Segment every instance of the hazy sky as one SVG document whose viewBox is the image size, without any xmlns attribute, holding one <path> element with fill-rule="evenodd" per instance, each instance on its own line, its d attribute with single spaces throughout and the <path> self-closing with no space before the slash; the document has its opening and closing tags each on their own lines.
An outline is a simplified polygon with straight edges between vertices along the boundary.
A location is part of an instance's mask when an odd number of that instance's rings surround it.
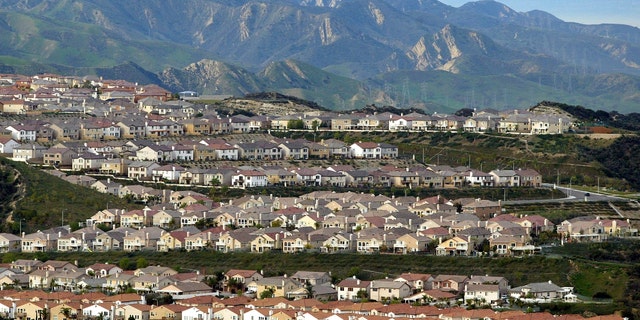
<svg viewBox="0 0 640 320">
<path fill-rule="evenodd" d="M 612 23 L 618 23 L 631 25 L 636 27 L 640 27 L 640 0 L 499 0 L 498 2 L 502 3 L 519 12 L 525 12 L 537 9 L 548 12 L 565 21 L 587 24 Z M 441 2 L 456 7 L 472 1 L 466 0 L 438 0 Z"/>
</svg>

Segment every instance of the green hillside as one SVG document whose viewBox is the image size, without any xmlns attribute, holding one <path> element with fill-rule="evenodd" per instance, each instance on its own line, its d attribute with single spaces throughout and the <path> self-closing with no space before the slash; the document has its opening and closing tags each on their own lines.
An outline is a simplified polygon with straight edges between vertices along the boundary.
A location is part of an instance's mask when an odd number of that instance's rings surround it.
<svg viewBox="0 0 640 320">
<path fill-rule="evenodd" d="M 5 183 L 11 184 L 15 193 L 7 194 L 0 199 L 2 209 L 2 221 L 6 222 L 0 226 L 3 231 L 18 233 L 22 219 L 22 230 L 29 232 L 61 225 L 64 212 L 64 224 L 76 222 L 82 222 L 98 211 L 108 207 L 133 209 L 141 206 L 128 203 L 124 200 L 114 196 L 100 193 L 92 189 L 72 184 L 54 176 L 45 173 L 26 164 L 8 160 L 0 157 L 0 170 L 5 178 Z"/>
<path fill-rule="evenodd" d="M 69 21 L 48 19 L 34 15 L 0 11 L 0 39 L 4 44 L 0 50 L 0 55 L 15 57 L 30 63 L 51 64 L 70 66 L 80 69 L 84 68 L 107 67 L 121 64 L 126 61 L 133 61 L 147 69 L 157 72 L 168 66 L 185 64 L 186 61 L 196 61 L 207 55 L 197 49 L 174 43 L 159 41 L 132 41 L 112 33 L 105 29 L 95 25 Z M 4 59 L 4 63 L 15 62 Z"/>
</svg>

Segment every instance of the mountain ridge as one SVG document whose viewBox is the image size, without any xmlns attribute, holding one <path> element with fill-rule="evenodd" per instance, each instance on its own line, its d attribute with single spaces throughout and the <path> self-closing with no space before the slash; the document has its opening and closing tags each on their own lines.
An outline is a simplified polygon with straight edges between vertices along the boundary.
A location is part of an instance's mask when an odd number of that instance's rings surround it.
<svg viewBox="0 0 640 320">
<path fill-rule="evenodd" d="M 454 8 L 433 0 L 333 0 L 317 1 L 299 0 L 247 1 L 225 0 L 149 0 L 144 2 L 93 0 L 0 0 L 0 39 L 9 45 L 0 50 L 0 59 L 8 68 L 18 60 L 36 65 L 33 69 L 90 70 L 99 67 L 107 69 L 130 62 L 157 75 L 159 84 L 177 91 L 208 88 L 202 92 L 237 94 L 275 89 L 291 94 L 299 94 L 342 107 L 351 108 L 373 103 L 393 103 L 402 107 L 430 105 L 440 110 L 475 107 L 468 95 L 478 94 L 472 89 L 439 95 L 424 89 L 438 84 L 379 81 L 388 73 L 431 72 L 440 70 L 459 75 L 458 82 L 482 82 L 485 77 L 515 78 L 528 83 L 526 91 L 554 92 L 572 104 L 585 104 L 585 97 L 595 98 L 590 89 L 605 88 L 612 78 L 630 79 L 627 86 L 610 86 L 612 92 L 599 92 L 594 103 L 625 111 L 634 110 L 637 99 L 634 95 L 640 75 L 640 29 L 622 25 L 583 25 L 565 22 L 543 11 L 518 12 L 496 1 L 479 1 Z M 290 73 L 289 86 L 281 79 L 275 84 L 260 78 L 260 73 L 274 63 L 286 63 L 305 64 L 332 74 L 331 78 L 345 77 L 357 82 L 349 85 L 351 92 L 330 93 L 328 87 L 310 90 L 315 84 Z M 541 101 L 536 94 L 525 94 L 508 82 L 495 85 L 510 91 L 514 98 L 502 99 L 501 108 Z M 139 69 L 129 66 L 138 78 L 155 78 Z M 559 77 L 571 83 L 559 89 Z M 221 76 L 221 70 L 228 70 L 229 76 Z"/>
</svg>

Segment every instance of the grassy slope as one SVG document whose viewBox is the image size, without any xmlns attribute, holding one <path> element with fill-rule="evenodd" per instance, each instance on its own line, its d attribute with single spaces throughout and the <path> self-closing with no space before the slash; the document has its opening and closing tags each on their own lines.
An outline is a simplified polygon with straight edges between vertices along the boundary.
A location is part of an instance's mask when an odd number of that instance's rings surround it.
<svg viewBox="0 0 640 320">
<path fill-rule="evenodd" d="M 2 158 L 0 164 L 18 170 L 20 174 L 20 182 L 24 187 L 24 193 L 16 204 L 13 219 L 14 223 L 9 226 L 10 231 L 18 232 L 19 226 L 15 221 L 24 218 L 23 231 L 32 231 L 60 225 L 63 211 L 66 225 L 70 222 L 81 222 L 98 211 L 105 209 L 108 205 L 113 208 L 134 208 L 139 206 L 129 204 L 124 200 L 114 196 L 100 193 L 92 189 L 72 184 L 22 163 L 15 162 Z M 2 217 L 5 222 L 8 217 Z"/>
<path fill-rule="evenodd" d="M 134 61 L 147 69 L 157 72 L 168 66 L 182 65 L 187 62 L 199 60 L 207 55 L 200 50 L 178 44 L 158 41 L 129 41 L 93 25 L 74 22 L 60 22 L 42 19 L 35 16 L 11 12 L 0 12 L 0 34 L 0 40 L 8 45 L 0 51 L 1 55 L 19 57 L 23 60 L 32 62 L 73 66 L 79 69 L 85 68 L 108 67 L 120 64 L 126 61 Z M 5 58 L 3 62 L 8 63 L 13 62 Z"/>
</svg>

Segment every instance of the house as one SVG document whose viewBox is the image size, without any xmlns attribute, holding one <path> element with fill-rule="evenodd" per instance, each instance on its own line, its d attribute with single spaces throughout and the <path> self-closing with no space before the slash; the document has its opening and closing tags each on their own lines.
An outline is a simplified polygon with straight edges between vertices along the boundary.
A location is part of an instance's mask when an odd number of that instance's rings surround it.
<svg viewBox="0 0 640 320">
<path fill-rule="evenodd" d="M 10 125 L 5 128 L 11 134 L 11 138 L 19 142 L 33 142 L 37 141 L 38 126 L 34 124 L 17 124 L 13 125 Z"/>
<path fill-rule="evenodd" d="M 127 170 L 127 177 L 132 179 L 143 180 L 151 180 L 153 176 L 153 170 L 161 166 L 155 162 L 149 161 L 134 161 L 129 164 Z"/>
<path fill-rule="evenodd" d="M 427 245 L 433 240 L 425 236 L 414 233 L 408 233 L 397 238 L 394 243 L 393 248 L 394 252 L 399 253 L 405 254 L 410 253 L 423 252 L 427 251 Z"/>
<path fill-rule="evenodd" d="M 152 169 L 152 175 L 154 180 L 158 181 L 162 180 L 163 181 L 175 182 L 179 181 L 180 176 L 186 169 L 178 165 L 174 164 L 167 164 L 169 165 L 160 166 Z"/>
<path fill-rule="evenodd" d="M 12 114 L 26 114 L 29 109 L 29 105 L 23 100 L 13 99 L 15 100 L 0 100 L 0 109 L 3 113 Z"/>
<path fill-rule="evenodd" d="M 433 288 L 442 291 L 451 291 L 460 292 L 463 290 L 468 278 L 467 276 L 459 275 L 439 275 L 434 278 L 432 284 Z"/>
<path fill-rule="evenodd" d="M 359 142 L 353 144 L 349 147 L 350 149 L 349 153 L 350 157 L 354 158 L 369 159 L 380 159 L 382 156 L 382 152 L 381 148 L 379 144 L 375 142 Z"/>
<path fill-rule="evenodd" d="M 182 312 L 190 307 L 177 304 L 167 304 L 165 305 L 160 305 L 153 307 L 150 311 L 150 320 L 159 320 L 172 319 L 177 320 L 182 319 Z"/>
<path fill-rule="evenodd" d="M 535 246 L 531 245 L 523 238 L 510 235 L 499 235 L 489 239 L 490 246 L 495 253 L 499 255 L 519 255 L 528 253 L 533 254 L 541 248 L 536 248 Z"/>
<path fill-rule="evenodd" d="M 190 308 L 183 310 L 181 314 L 182 318 L 180 319 L 185 320 L 208 320 L 212 319 L 212 314 L 210 314 L 211 310 L 209 308 L 205 307 L 190 307 Z"/>
<path fill-rule="evenodd" d="M 132 318 L 138 320 L 150 320 L 150 314 L 151 306 L 144 304 L 121 304 L 120 306 L 115 308 L 114 319 L 120 320 L 118 319 L 126 320 Z"/>
<path fill-rule="evenodd" d="M 351 252 L 355 251 L 355 246 L 356 242 L 353 239 L 353 233 L 346 234 L 338 233 L 331 236 L 323 242 L 321 249 L 324 252 L 330 253 L 333 252 Z"/>
<path fill-rule="evenodd" d="M 290 277 L 295 280 L 301 283 L 315 285 L 330 283 L 332 279 L 330 273 L 324 272 L 302 271 L 298 271 Z"/>
<path fill-rule="evenodd" d="M 463 239 L 460 237 L 454 237 L 447 240 L 442 241 L 436 248 L 436 254 L 441 256 L 446 255 L 470 255 L 472 249 L 470 244 L 468 240 Z"/>
<path fill-rule="evenodd" d="M 249 288 L 255 287 L 257 296 L 262 297 L 264 292 L 269 291 L 271 297 L 290 297 L 290 293 L 298 289 L 303 287 L 303 284 L 295 280 L 290 278 L 285 275 L 280 277 L 266 277 L 252 282 L 247 285 L 248 289 Z"/>
<path fill-rule="evenodd" d="M 99 180 L 93 183 L 90 187 L 98 192 L 111 194 L 117 196 L 120 194 L 120 189 L 122 185 L 118 183 L 112 182 L 110 178 L 106 179 L 108 180 Z"/>
<path fill-rule="evenodd" d="M 318 143 L 325 146 L 329 149 L 329 153 L 330 157 L 337 158 L 345 158 L 350 156 L 349 152 L 350 148 L 343 142 L 339 140 L 333 139 L 326 139 Z"/>
<path fill-rule="evenodd" d="M 488 173 L 492 176 L 492 179 L 495 187 L 516 187 L 520 186 L 520 177 L 515 170 L 493 170 Z"/>
<path fill-rule="evenodd" d="M 298 235 L 288 237 L 282 240 L 282 249 L 283 253 L 291 253 L 302 252 L 306 250 L 311 247 L 306 237 Z"/>
<path fill-rule="evenodd" d="M 520 186 L 529 187 L 542 187 L 542 175 L 533 169 L 518 169 L 514 171 L 519 178 Z"/>
<path fill-rule="evenodd" d="M 20 145 L 21 144 L 11 137 L 7 136 L 0 136 L 0 154 L 13 154 L 13 150 L 15 146 L 16 147 Z"/>
<path fill-rule="evenodd" d="M 431 290 L 432 288 L 432 283 L 434 279 L 433 275 L 428 274 L 412 273 L 403 273 L 393 280 L 398 281 L 405 282 L 409 283 L 414 289 L 418 291 Z"/>
<path fill-rule="evenodd" d="M 338 300 L 343 300 L 354 301 L 362 299 L 368 295 L 368 288 L 370 284 L 370 281 L 363 281 L 353 276 L 352 278 L 348 278 L 344 279 L 337 284 L 338 292 Z"/>
<path fill-rule="evenodd" d="M 236 174 L 232 175 L 231 180 L 231 185 L 236 187 L 245 188 L 258 187 L 262 187 L 267 186 L 267 176 L 262 172 L 255 170 L 239 170 Z"/>
<path fill-rule="evenodd" d="M 320 170 L 317 172 L 321 178 L 321 185 L 325 186 L 342 187 L 346 187 L 346 177 L 344 174 L 330 170 Z"/>
<path fill-rule="evenodd" d="M 463 173 L 465 182 L 469 185 L 472 186 L 487 187 L 494 186 L 494 181 L 492 175 L 481 171 L 473 169 L 470 169 Z"/>
<path fill-rule="evenodd" d="M 34 233 L 23 235 L 21 243 L 21 252 L 42 252 L 54 250 L 57 246 L 57 240 L 60 235 L 57 233 L 46 233 L 39 231 Z"/>
<path fill-rule="evenodd" d="M 263 141 L 259 141 L 235 144 L 235 147 L 239 150 L 238 154 L 239 158 L 247 160 L 274 160 L 281 159 L 282 154 L 281 150 L 277 143 L 261 140 Z"/>
<path fill-rule="evenodd" d="M 73 158 L 72 161 L 72 170 L 77 171 L 97 171 L 101 168 L 103 163 L 107 160 L 105 156 L 100 155 L 86 152 Z"/>
<path fill-rule="evenodd" d="M 252 270 L 231 269 L 224 274 L 224 279 L 225 287 L 238 286 L 243 289 L 246 285 L 252 282 L 255 282 L 265 277 L 258 271 Z"/>
<path fill-rule="evenodd" d="M 70 303 L 60 303 L 50 306 L 49 315 L 51 320 L 52 319 L 65 320 L 76 319 L 78 318 L 78 314 L 82 314 L 83 309 L 79 303 L 74 303 L 68 302 Z"/>
<path fill-rule="evenodd" d="M 86 267 L 85 271 L 87 275 L 92 275 L 97 278 L 103 278 L 117 274 L 123 272 L 123 269 L 122 269 L 116 265 L 112 264 L 96 263 Z"/>
<path fill-rule="evenodd" d="M 43 158 L 44 152 L 49 148 L 36 144 L 25 143 L 27 144 L 23 144 L 16 146 L 14 146 L 12 156 L 12 160 L 17 161 L 26 162 L 33 161 L 40 158 Z"/>
<path fill-rule="evenodd" d="M 293 141 L 286 141 L 278 145 L 281 151 L 281 159 L 296 160 L 305 160 L 309 158 L 309 148 L 304 141 L 298 140 Z"/>
<path fill-rule="evenodd" d="M 99 303 L 95 302 L 88 306 L 87 306 L 82 309 L 82 315 L 86 318 L 101 318 L 105 320 L 112 320 L 113 318 L 112 310 L 116 307 L 110 303 Z"/>
<path fill-rule="evenodd" d="M 509 288 L 508 282 L 505 277 L 487 276 L 475 276 L 471 275 L 467 281 L 464 288 L 464 301 L 467 301 L 467 304 L 470 304 L 469 301 L 474 301 L 471 303 L 479 303 L 486 304 L 500 300 L 507 295 Z"/>
<path fill-rule="evenodd" d="M 398 299 L 402 299 L 412 294 L 412 288 L 408 283 L 404 282 L 389 280 L 372 280 L 369 286 L 369 299 L 376 301 L 390 301 Z"/>
<path fill-rule="evenodd" d="M 131 233 L 125 236 L 123 240 L 123 250 L 129 252 L 135 251 L 150 250 L 157 250 L 157 242 L 159 241 L 160 237 L 165 231 L 159 228 L 155 227 L 147 227 Z"/>
<path fill-rule="evenodd" d="M 604 240 L 609 236 L 605 231 L 603 221 L 589 217 L 579 217 L 572 219 L 563 221 L 557 228 L 557 232 L 570 241 L 584 241 L 599 242 Z"/>
<path fill-rule="evenodd" d="M 122 176 L 126 175 L 128 170 L 128 164 L 133 161 L 127 159 L 121 158 L 117 158 L 115 159 L 108 159 L 102 163 L 100 170 L 99 168 L 100 173 L 107 174 Z"/>
<path fill-rule="evenodd" d="M 8 233 L 0 233 L 0 253 L 15 252 L 20 252 L 22 239 L 18 236 Z"/>
<path fill-rule="evenodd" d="M 26 300 L 22 301 L 17 301 L 15 308 L 15 319 L 40 319 L 44 311 L 48 308 L 48 304 L 44 301 L 33 301 Z"/>
<path fill-rule="evenodd" d="M 477 198 L 470 202 L 462 204 L 462 212 L 476 215 L 478 217 L 482 220 L 487 220 L 494 216 L 502 213 L 501 204 L 497 202 Z"/>
<path fill-rule="evenodd" d="M 175 250 L 184 249 L 186 245 L 185 240 L 190 234 L 188 231 L 174 230 L 176 231 L 166 232 L 161 235 L 160 239 L 157 244 L 157 250 L 161 252 L 166 252 L 171 250 Z"/>
<path fill-rule="evenodd" d="M 332 116 L 330 122 L 330 126 L 331 130 L 337 131 L 350 130 L 354 128 L 357 125 L 358 121 L 356 116 L 348 114 L 339 114 Z"/>
<path fill-rule="evenodd" d="M 569 295 L 573 293 L 573 287 L 561 287 L 555 284 L 551 281 L 547 282 L 529 283 L 530 284 L 509 289 L 509 295 L 517 299 L 535 299 L 544 301 L 555 300 L 562 300 Z"/>
<path fill-rule="evenodd" d="M 175 282 L 156 290 L 157 293 L 161 293 L 168 294 L 172 296 L 182 296 L 207 294 L 212 292 L 212 288 L 204 283 L 200 282 Z"/>
</svg>

